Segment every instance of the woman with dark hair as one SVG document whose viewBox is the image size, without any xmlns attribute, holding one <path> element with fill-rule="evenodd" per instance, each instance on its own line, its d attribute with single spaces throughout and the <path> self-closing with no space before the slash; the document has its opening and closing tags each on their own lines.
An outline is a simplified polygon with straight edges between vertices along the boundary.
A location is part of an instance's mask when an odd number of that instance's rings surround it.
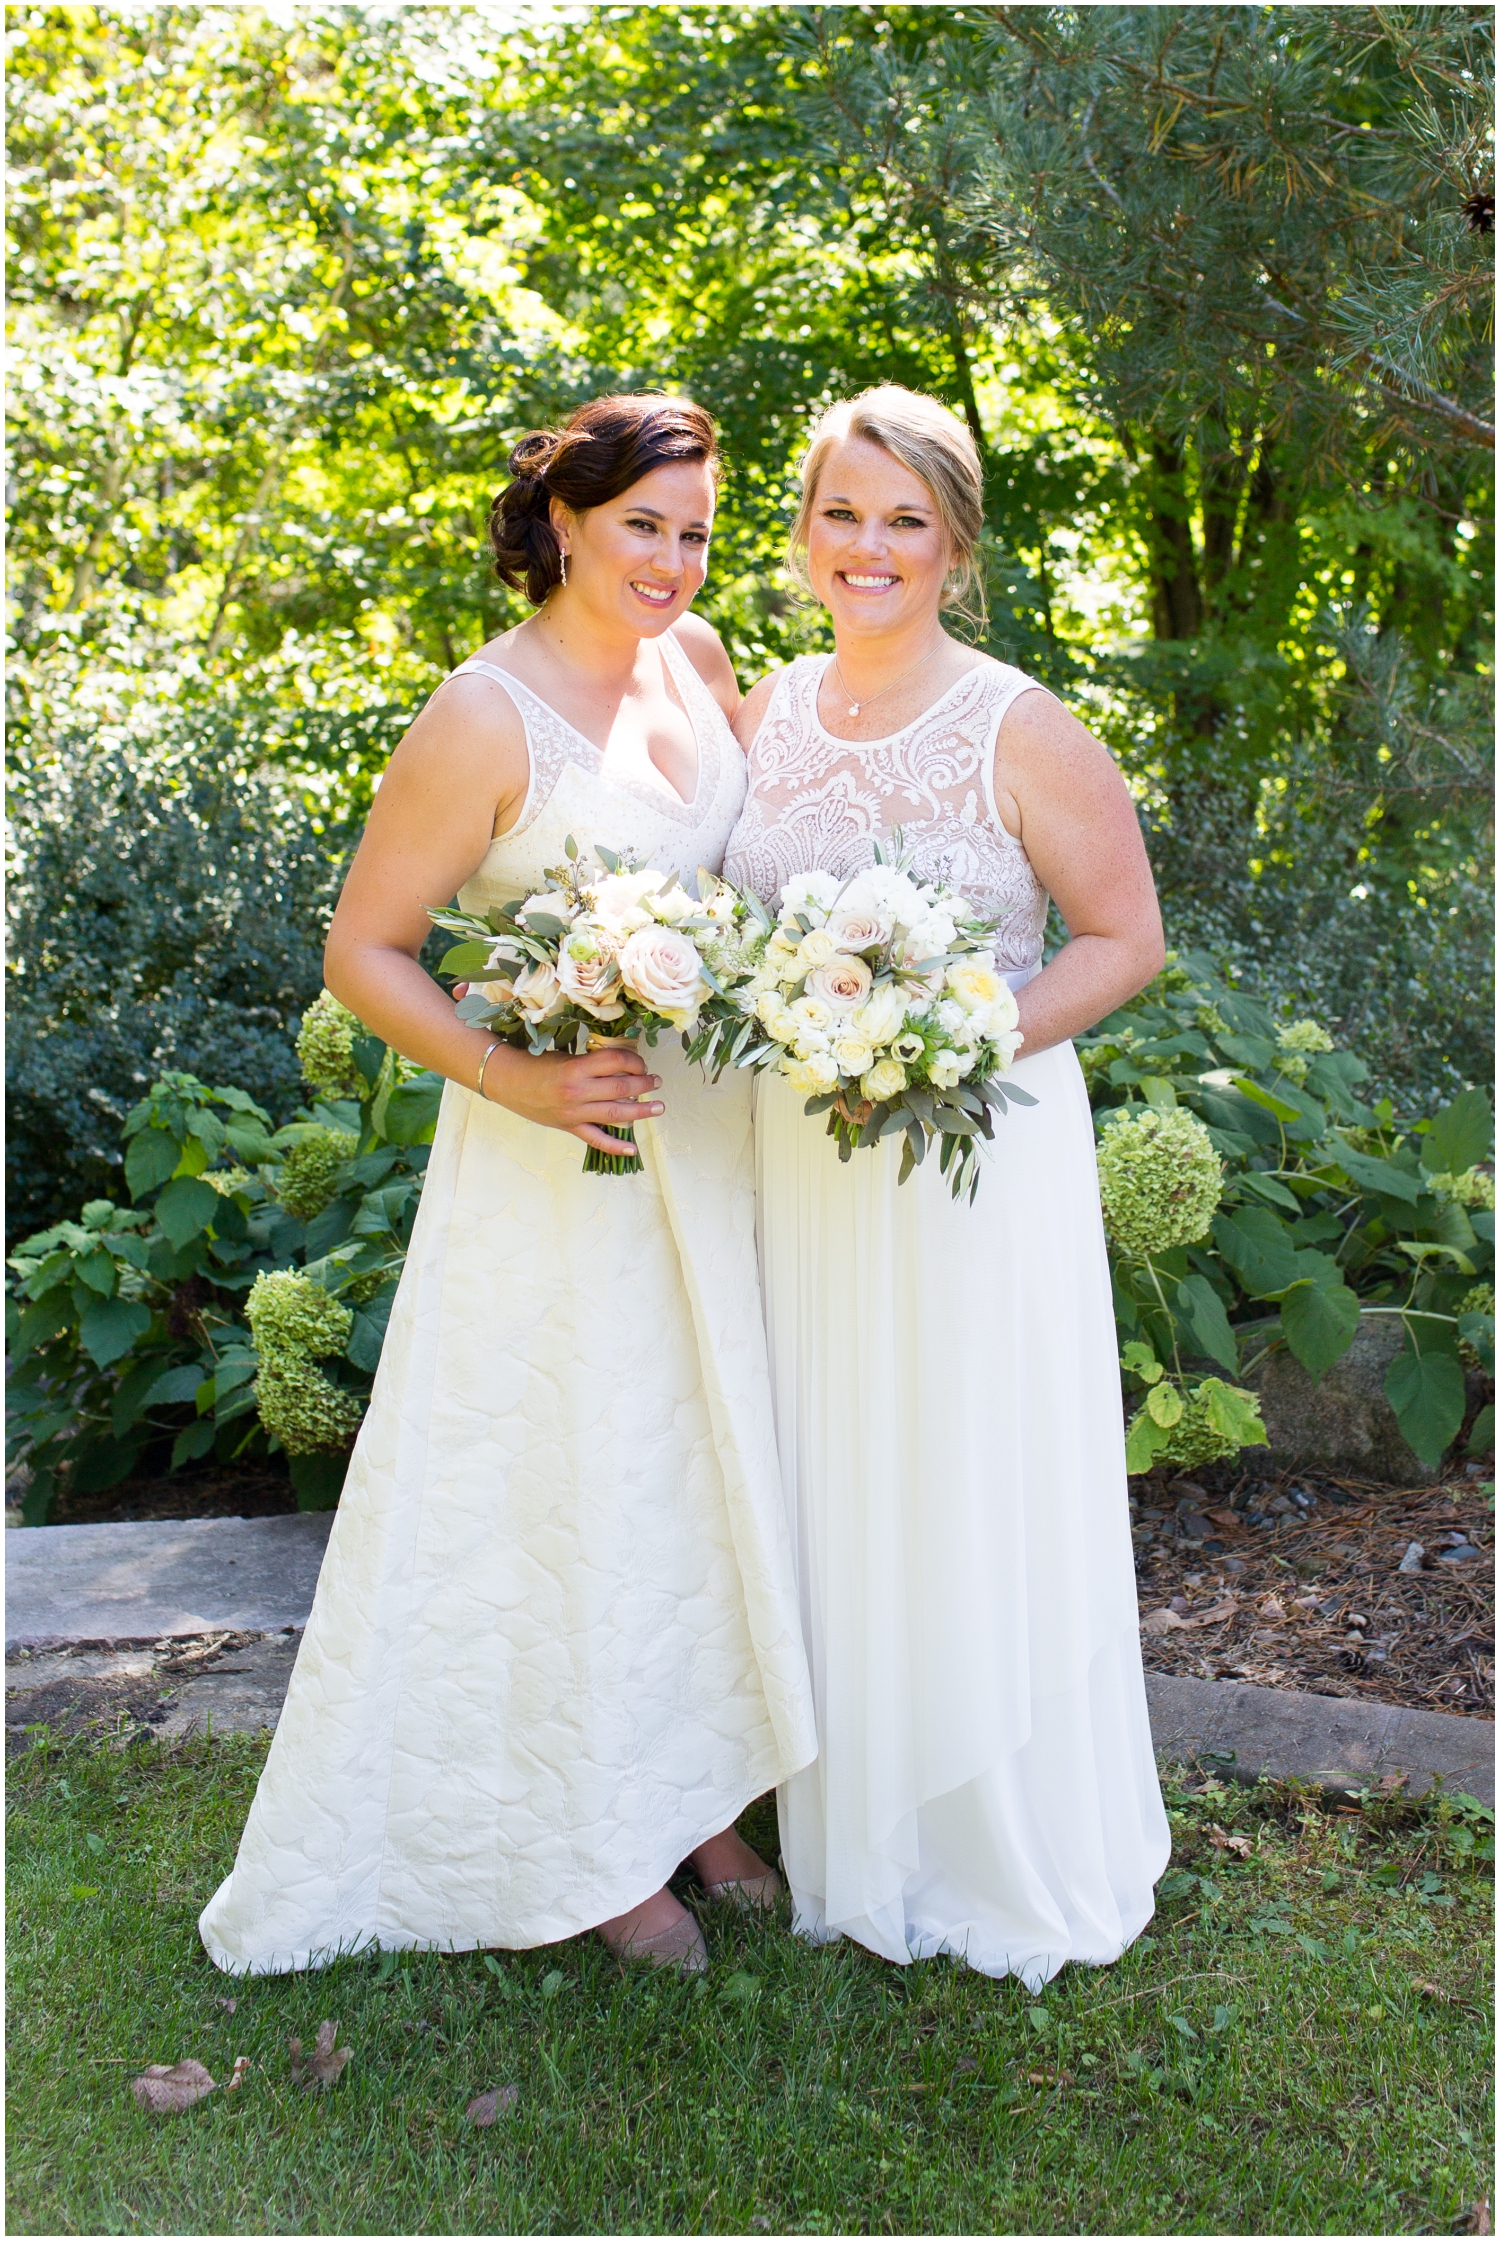
<svg viewBox="0 0 1500 2241">
<path fill-rule="evenodd" d="M 687 1859 L 711 1896 L 764 1904 L 781 1886 L 732 1828 L 744 1806 L 813 1756 L 811 1704 L 776 1463 L 756 1268 L 749 1107 L 743 1076 L 710 1089 L 664 1041 L 647 1064 L 633 1047 L 531 1057 L 466 1024 L 417 961 L 435 904 L 480 911 L 535 890 L 574 838 L 688 877 L 717 865 L 745 795 L 744 761 L 728 726 L 740 696 L 716 634 L 687 611 L 704 578 L 718 472 L 712 420 L 684 398 L 627 395 L 594 400 L 560 429 L 523 438 L 490 519 L 496 568 L 537 610 L 443 682 L 391 758 L 334 917 L 324 963 L 329 986 L 377 1035 L 449 1080 L 404 1273 L 285 1708 L 231 1874 L 199 1925 L 213 1960 L 231 1972 L 287 1972 L 360 1947 L 527 1947 L 597 1928 L 617 1954 L 695 1970 L 707 1961 L 701 1929 L 665 1885 Z M 619 1154 L 619 1124 L 635 1124 L 640 1172 L 613 1181 L 583 1172 L 583 1145 Z"/>
</svg>

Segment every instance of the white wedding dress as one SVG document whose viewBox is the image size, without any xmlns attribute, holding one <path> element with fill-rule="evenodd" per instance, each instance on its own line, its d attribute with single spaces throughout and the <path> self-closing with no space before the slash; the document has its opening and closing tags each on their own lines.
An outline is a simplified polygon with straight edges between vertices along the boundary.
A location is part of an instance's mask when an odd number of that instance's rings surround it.
<svg viewBox="0 0 1500 2241">
<path fill-rule="evenodd" d="M 900 1187 L 896 1145 L 856 1151 L 847 1163 L 779 1073 L 759 1077 L 756 1121 L 759 1236 L 775 1408 L 817 1712 L 819 1758 L 779 1790 L 783 1858 L 801 1931 L 818 1940 L 845 1933 L 895 1963 L 943 1952 L 1038 1987 L 1068 1961 L 1112 1962 L 1144 1927 L 1169 1850 L 1144 1696 L 1125 1478 L 1120 1387 L 1088 1101 L 1071 1044 L 1017 1060 L 1013 1079 L 1037 1100 L 998 1119 L 974 1205 L 953 1203 L 933 1157 Z M 979 665 L 903 732 L 868 743 L 835 740 L 816 715 L 823 658 L 804 658 L 782 673 L 750 755 L 750 794 L 726 854 L 725 874 L 772 900 L 790 876 L 821 867 L 843 876 L 870 863 L 873 840 L 902 826 L 919 876 L 944 877 L 1000 921 L 998 956 L 1016 987 L 1038 971 L 1047 902 L 1023 849 L 1000 825 L 992 792 L 993 741 L 1006 708 L 1032 681 L 1000 664 Z"/>
<path fill-rule="evenodd" d="M 584 1145 L 449 1083 L 371 1405 L 357 1443 L 285 1706 L 231 1874 L 202 1913 L 200 1930 L 212 1959 L 229 1972 L 288 1972 L 360 1947 L 519 1948 L 561 1939 L 630 1909 L 659 1889 L 691 1851 L 811 1758 L 816 1744 L 771 1412 L 755 1254 L 749 1092 L 743 1075 L 709 1088 L 666 1035 L 651 1062 L 664 1079 L 665 1116 L 637 1125 L 644 1173 L 617 1178 L 583 1173 Z M 606 778 L 599 751 L 508 673 L 492 669 L 523 715 L 533 770 L 522 817 L 491 849 L 460 897 L 471 911 L 532 891 L 571 835 L 686 875 L 718 860 L 745 793 L 744 761 L 719 709 L 670 635 L 661 643 L 699 745 L 695 798 Z"/>
</svg>

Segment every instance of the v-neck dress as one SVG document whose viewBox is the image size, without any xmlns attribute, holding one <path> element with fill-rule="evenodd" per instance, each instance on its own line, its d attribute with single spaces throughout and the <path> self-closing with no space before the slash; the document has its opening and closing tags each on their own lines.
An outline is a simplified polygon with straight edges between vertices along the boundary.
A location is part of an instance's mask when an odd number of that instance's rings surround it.
<svg viewBox="0 0 1500 2241">
<path fill-rule="evenodd" d="M 217 1965 L 235 1973 L 289 1972 L 362 1947 L 519 1948 L 561 1939 L 628 1910 L 658 1890 L 691 1851 L 814 1755 L 811 1698 L 775 1444 L 756 1259 L 749 1089 L 742 1075 L 710 1087 L 665 1037 L 653 1057 L 667 1111 L 636 1126 L 643 1172 L 620 1178 L 583 1173 L 583 1145 L 449 1083 L 390 1329 L 284 1708 L 232 1872 L 203 1912 L 200 1933 Z M 460 896 L 471 911 L 532 891 L 574 837 L 679 873 L 717 867 L 745 794 L 744 760 L 717 705 L 669 634 L 661 644 L 698 743 L 698 781 L 690 803 L 648 782 L 611 780 L 599 750 L 510 673 L 477 662 L 511 694 L 525 725 L 532 773 L 520 819 L 489 850 Z"/>
</svg>

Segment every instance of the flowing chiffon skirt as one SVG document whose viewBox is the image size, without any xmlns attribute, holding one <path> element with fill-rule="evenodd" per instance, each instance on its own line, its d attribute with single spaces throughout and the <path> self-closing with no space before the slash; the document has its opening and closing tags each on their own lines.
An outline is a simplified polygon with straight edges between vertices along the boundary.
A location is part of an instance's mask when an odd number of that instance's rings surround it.
<svg viewBox="0 0 1500 2241">
<path fill-rule="evenodd" d="M 1147 1923 L 1169 1848 L 1145 1704 L 1127 1500 L 1119 1377 L 1088 1102 L 1074 1051 L 1066 1045 L 1018 1062 L 1013 1078 L 1038 1100 L 999 1119 L 974 1205 L 953 1203 L 932 1159 L 901 1187 L 895 1145 L 855 1153 L 847 1164 L 779 1075 L 762 1076 L 757 1099 L 758 1228 L 780 1458 L 789 1502 L 818 1726 L 819 1758 L 779 1789 L 783 1854 L 801 1931 L 819 1940 L 845 1933 L 895 1963 L 943 1952 L 1037 1987 L 1068 1961 L 1113 1961 Z"/>
</svg>

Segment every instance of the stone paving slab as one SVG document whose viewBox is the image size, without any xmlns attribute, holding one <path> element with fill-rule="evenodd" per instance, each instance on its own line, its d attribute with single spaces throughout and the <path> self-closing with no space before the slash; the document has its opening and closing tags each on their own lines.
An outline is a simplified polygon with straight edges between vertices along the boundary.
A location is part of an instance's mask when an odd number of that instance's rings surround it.
<svg viewBox="0 0 1500 2241">
<path fill-rule="evenodd" d="M 6 1536 L 7 1723 L 12 1729 L 127 1711 L 162 1735 L 265 1730 L 276 1725 L 333 1519 L 324 1513 L 283 1517 L 133 1523 L 29 1529 Z M 1400 1773 L 1414 1795 L 1438 1781 L 1494 1804 L 1494 1726 L 1478 1719 L 1240 1683 L 1147 1673 L 1146 1689 L 1155 1746 L 1164 1764 L 1232 1753 L 1232 1772 L 1242 1780 L 1263 1773 L 1318 1782 L 1331 1789 L 1359 1789 Z"/>
<path fill-rule="evenodd" d="M 332 1512 L 251 1519 L 148 1521 L 25 1529 L 6 1535 L 6 1646 L 40 1648 L 71 1643 L 149 1641 L 226 1630 L 269 1633 L 306 1622 L 332 1521 Z"/>
<path fill-rule="evenodd" d="M 1145 1684 L 1157 1754 L 1166 1761 L 1202 1760 L 1210 1754 L 1234 1754 L 1232 1773 L 1242 1780 L 1264 1773 L 1313 1781 L 1328 1789 L 1357 1790 L 1399 1773 L 1406 1777 L 1407 1794 L 1419 1795 L 1439 1780 L 1492 1806 L 1495 1800 L 1495 1730 L 1491 1722 L 1361 1700 L 1329 1698 L 1303 1692 L 1148 1672 Z"/>
</svg>

